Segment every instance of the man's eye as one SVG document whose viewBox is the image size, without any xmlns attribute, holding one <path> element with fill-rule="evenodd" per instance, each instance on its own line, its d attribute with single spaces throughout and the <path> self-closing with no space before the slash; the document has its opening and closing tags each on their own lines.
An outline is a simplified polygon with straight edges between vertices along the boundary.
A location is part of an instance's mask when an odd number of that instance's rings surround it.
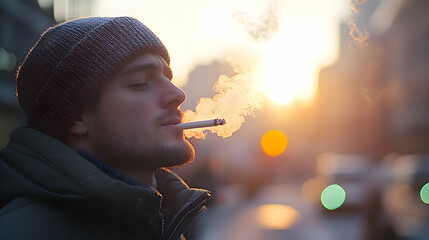
<svg viewBox="0 0 429 240">
<path fill-rule="evenodd" d="M 146 88 L 148 84 L 149 83 L 145 82 L 143 83 L 139 83 L 133 84 L 129 86 L 130 88 L 135 89 L 137 90 Z"/>
</svg>

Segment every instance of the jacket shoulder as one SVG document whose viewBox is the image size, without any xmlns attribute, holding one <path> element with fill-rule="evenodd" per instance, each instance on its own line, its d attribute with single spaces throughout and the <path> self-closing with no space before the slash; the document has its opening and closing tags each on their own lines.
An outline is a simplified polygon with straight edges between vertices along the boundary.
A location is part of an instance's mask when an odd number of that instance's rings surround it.
<svg viewBox="0 0 429 240">
<path fill-rule="evenodd" d="M 72 218 L 63 213 L 61 210 L 54 205 L 47 202 L 29 198 L 22 197 L 14 199 L 0 210 L 0 239 L 4 240 L 33 239 L 97 239 L 97 238 L 86 233 L 80 228 Z"/>
</svg>

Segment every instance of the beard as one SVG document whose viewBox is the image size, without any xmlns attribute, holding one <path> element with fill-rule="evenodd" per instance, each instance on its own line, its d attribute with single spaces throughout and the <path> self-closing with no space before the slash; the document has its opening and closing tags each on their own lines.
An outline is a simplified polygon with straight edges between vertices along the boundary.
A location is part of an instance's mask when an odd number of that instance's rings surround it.
<svg viewBox="0 0 429 240">
<path fill-rule="evenodd" d="M 192 145 L 188 141 L 184 139 L 182 144 L 178 146 L 167 146 L 159 144 L 159 145 L 149 147 L 141 149 L 141 155 L 142 159 L 146 159 L 148 161 L 142 160 L 146 165 L 153 169 L 156 169 L 162 167 L 167 167 L 180 166 L 184 165 L 193 161 L 195 156 L 195 151 Z"/>
<path fill-rule="evenodd" d="M 171 167 L 184 165 L 193 161 L 195 157 L 195 151 L 191 143 L 182 137 L 182 139 L 178 139 L 170 143 L 160 140 L 149 139 L 138 131 L 125 131 L 114 126 L 108 125 L 99 114 L 97 114 L 94 134 L 96 154 L 98 157 L 113 167 L 126 173 L 128 171 L 136 172 L 141 171 L 141 172 L 152 171 L 162 167 Z"/>
<path fill-rule="evenodd" d="M 134 165 L 145 165 L 141 168 L 145 168 L 156 169 L 162 167 L 169 167 L 180 166 L 184 165 L 193 161 L 195 157 L 195 152 L 194 148 L 189 141 L 184 139 L 181 145 L 175 146 L 170 146 L 159 144 L 151 146 L 143 147 L 139 150 L 139 159 Z"/>
</svg>

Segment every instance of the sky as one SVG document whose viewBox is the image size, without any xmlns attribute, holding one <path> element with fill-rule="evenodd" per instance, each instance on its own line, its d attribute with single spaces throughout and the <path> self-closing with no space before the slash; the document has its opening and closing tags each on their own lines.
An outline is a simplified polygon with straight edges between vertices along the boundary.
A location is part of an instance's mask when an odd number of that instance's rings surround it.
<svg viewBox="0 0 429 240">
<path fill-rule="evenodd" d="M 129 16 L 137 18 L 150 28 L 164 43 L 169 51 L 171 58 L 171 64 L 174 74 L 174 81 L 179 87 L 186 84 L 188 74 L 198 65 L 208 64 L 216 60 L 238 59 L 247 59 L 252 58 L 259 59 L 256 69 L 259 75 L 258 79 L 265 93 L 270 99 L 279 104 L 284 104 L 296 101 L 310 101 L 314 95 L 317 87 L 317 76 L 320 68 L 332 64 L 339 55 L 339 21 L 345 21 L 350 13 L 350 2 L 346 0 L 287 0 L 277 1 L 255 0 L 183 0 L 179 1 L 169 0 L 93 0 L 92 15 L 101 16 Z"/>
</svg>

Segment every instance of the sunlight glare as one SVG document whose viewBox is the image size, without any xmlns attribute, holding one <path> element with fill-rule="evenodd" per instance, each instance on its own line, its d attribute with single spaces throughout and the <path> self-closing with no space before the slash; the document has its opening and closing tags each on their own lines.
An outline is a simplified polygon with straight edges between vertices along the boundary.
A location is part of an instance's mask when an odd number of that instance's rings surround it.
<svg viewBox="0 0 429 240">
<path fill-rule="evenodd" d="M 291 103 L 295 101 L 308 102 L 312 100 L 316 92 L 318 72 L 321 67 L 321 63 L 327 60 L 333 53 L 326 53 L 327 49 L 330 44 L 328 34 L 322 30 L 324 26 L 322 23 L 318 23 L 313 19 L 291 19 L 281 25 L 284 26 L 276 37 L 266 44 L 264 51 L 263 60 L 264 64 L 263 69 L 262 80 L 264 83 L 264 93 L 276 103 L 282 105 Z"/>
</svg>

